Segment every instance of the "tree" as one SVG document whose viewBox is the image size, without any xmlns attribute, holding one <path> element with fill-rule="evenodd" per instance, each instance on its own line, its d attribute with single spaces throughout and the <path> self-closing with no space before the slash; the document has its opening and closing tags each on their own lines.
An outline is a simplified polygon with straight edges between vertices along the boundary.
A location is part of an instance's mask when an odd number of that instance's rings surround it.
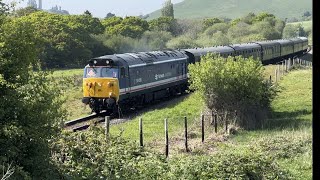
<svg viewBox="0 0 320 180">
<path fill-rule="evenodd" d="M 61 108 L 62 100 L 60 97 L 60 90 L 53 80 L 48 77 L 46 73 L 42 71 L 38 63 L 39 43 L 41 42 L 35 34 L 35 29 L 32 23 L 25 21 L 21 18 L 5 18 L 4 22 L 0 24 L 0 93 L 0 145 L 0 164 L 11 163 L 14 165 L 15 172 L 12 179 L 48 179 L 55 177 L 59 174 L 50 161 L 50 141 L 59 131 L 59 125 L 65 117 L 65 113 Z"/>
<path fill-rule="evenodd" d="M 18 17 L 25 16 L 35 12 L 39 10 L 31 6 L 29 6 L 25 8 L 21 8 L 15 11 L 14 14 Z"/>
<path fill-rule="evenodd" d="M 40 51 L 40 59 L 43 66 L 50 68 L 79 67 L 83 67 L 89 58 L 98 54 L 93 54 L 95 51 L 93 44 L 95 43 L 93 38 L 90 36 L 93 34 L 100 34 L 104 32 L 104 28 L 99 19 L 88 15 L 76 15 L 66 16 L 57 14 L 53 14 L 41 11 L 39 11 L 26 16 L 21 17 L 22 20 L 33 24 L 36 29 L 34 33 L 41 40 L 43 44 L 38 47 Z"/>
<path fill-rule="evenodd" d="M 222 23 L 223 21 L 218 18 L 211 18 L 209 19 L 204 19 L 203 21 L 203 25 L 204 29 L 206 29 L 211 26 L 217 23 Z"/>
<path fill-rule="evenodd" d="M 88 10 L 87 9 L 84 13 L 84 15 L 87 15 L 92 17 L 92 13 Z"/>
<path fill-rule="evenodd" d="M 177 21 L 171 17 L 159 17 L 159 18 L 149 21 L 149 29 L 155 31 L 164 31 L 171 32 L 173 34 L 177 25 Z"/>
<path fill-rule="evenodd" d="M 270 18 L 274 18 L 276 17 L 272 14 L 264 12 L 263 12 L 259 14 L 253 19 L 253 23 L 260 22 L 264 20 L 264 19 L 269 17 Z"/>
<path fill-rule="evenodd" d="M 115 17 L 115 14 L 111 13 L 110 11 L 106 16 L 105 18 L 108 18 Z"/>
<path fill-rule="evenodd" d="M 297 33 L 298 27 L 294 25 L 290 24 L 288 24 L 284 27 L 283 32 L 283 38 L 285 39 L 290 38 L 297 37 Z"/>
<path fill-rule="evenodd" d="M 169 17 L 174 18 L 174 14 L 173 3 L 172 5 L 171 0 L 166 0 L 166 2 L 164 4 L 163 8 L 161 10 L 162 17 Z"/>
<path fill-rule="evenodd" d="M 140 38 L 143 33 L 148 30 L 149 26 L 148 22 L 147 21 L 137 17 L 131 16 L 125 18 L 124 19 L 116 17 L 109 18 L 104 20 L 104 22 L 103 22 L 106 27 L 106 33 L 109 35 L 120 35 L 129 37 L 134 38 Z"/>
<path fill-rule="evenodd" d="M 307 11 L 303 13 L 303 17 L 310 17 L 311 15 L 312 14 L 308 11 Z"/>
<path fill-rule="evenodd" d="M 264 119 L 262 116 L 270 106 L 270 102 L 274 96 L 274 90 L 264 79 L 264 71 L 261 62 L 250 58 L 246 59 L 239 56 L 235 58 L 232 57 L 224 58 L 217 54 L 208 54 L 202 57 L 201 61 L 194 64 L 190 64 L 188 68 L 190 76 L 190 88 L 200 94 L 206 105 L 210 109 L 226 119 L 230 115 L 239 119 L 234 123 L 248 129 L 259 127 Z"/>
</svg>

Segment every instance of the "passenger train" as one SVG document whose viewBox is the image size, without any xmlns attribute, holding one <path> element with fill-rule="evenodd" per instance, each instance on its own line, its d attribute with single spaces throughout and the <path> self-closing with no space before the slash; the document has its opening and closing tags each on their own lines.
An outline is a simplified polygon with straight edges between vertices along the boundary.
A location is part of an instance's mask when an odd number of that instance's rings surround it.
<svg viewBox="0 0 320 180">
<path fill-rule="evenodd" d="M 97 113 L 104 111 L 111 115 L 118 112 L 118 107 L 132 107 L 141 104 L 141 105 L 166 97 L 182 93 L 188 88 L 188 64 L 192 63 L 199 62 L 202 56 L 208 53 L 217 53 L 224 57 L 232 56 L 253 57 L 258 60 L 261 60 L 263 64 L 267 64 L 272 63 L 301 54 L 307 51 L 308 47 L 308 39 L 304 37 L 299 38 L 252 42 L 244 44 L 235 44 L 226 46 L 222 46 L 166 51 L 161 51 L 130 53 L 109 55 L 93 58 L 90 60 L 88 65 L 84 68 L 83 85 L 83 97 L 82 102 L 89 105 L 93 112 Z"/>
</svg>

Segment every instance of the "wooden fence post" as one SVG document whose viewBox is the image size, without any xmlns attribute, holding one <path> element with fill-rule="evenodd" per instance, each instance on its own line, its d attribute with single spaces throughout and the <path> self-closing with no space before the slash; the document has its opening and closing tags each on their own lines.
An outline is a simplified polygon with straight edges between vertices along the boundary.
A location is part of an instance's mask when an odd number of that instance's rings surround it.
<svg viewBox="0 0 320 180">
<path fill-rule="evenodd" d="M 291 67 L 291 58 L 289 58 L 288 65 L 288 71 L 290 71 Z"/>
<path fill-rule="evenodd" d="M 217 128 L 218 124 L 217 119 L 218 121 L 217 116 L 217 114 L 215 114 L 215 118 L 213 119 L 215 119 L 214 123 L 215 129 L 215 133 L 219 132 L 218 131 Z"/>
<path fill-rule="evenodd" d="M 228 133 L 228 124 L 227 113 L 225 111 L 225 117 L 224 115 L 225 123 L 225 133 Z"/>
<path fill-rule="evenodd" d="M 278 73 L 278 69 L 275 69 L 275 82 L 277 83 L 278 79 L 278 75 L 277 77 Z"/>
<path fill-rule="evenodd" d="M 272 84 L 272 76 L 270 74 L 269 82 L 271 86 Z"/>
<path fill-rule="evenodd" d="M 211 113 L 211 125 L 214 125 L 214 114 L 212 110 Z"/>
<path fill-rule="evenodd" d="M 139 125 L 140 139 L 140 146 L 143 147 L 144 146 L 143 141 L 143 122 L 141 117 L 139 120 Z"/>
<path fill-rule="evenodd" d="M 297 58 L 293 58 L 293 62 L 292 60 L 293 64 L 294 67 L 295 64 L 295 59 Z"/>
<path fill-rule="evenodd" d="M 202 137 L 201 135 L 202 139 L 202 144 L 204 141 L 204 116 L 202 113 L 201 120 L 201 127 Z"/>
<path fill-rule="evenodd" d="M 165 152 L 166 158 L 168 158 L 169 152 L 169 143 L 168 132 L 168 128 L 167 117 L 165 120 Z"/>
<path fill-rule="evenodd" d="M 185 115 L 184 120 L 185 118 L 185 146 L 186 152 L 189 152 L 188 145 L 188 136 L 187 123 L 187 118 Z"/>
<path fill-rule="evenodd" d="M 287 60 L 283 61 L 285 62 L 285 71 L 287 71 Z"/>
<path fill-rule="evenodd" d="M 110 122 L 110 116 L 105 116 L 105 134 L 107 140 L 109 136 Z"/>
<path fill-rule="evenodd" d="M 284 75 L 284 62 L 282 60 L 282 73 L 280 74 Z"/>
</svg>

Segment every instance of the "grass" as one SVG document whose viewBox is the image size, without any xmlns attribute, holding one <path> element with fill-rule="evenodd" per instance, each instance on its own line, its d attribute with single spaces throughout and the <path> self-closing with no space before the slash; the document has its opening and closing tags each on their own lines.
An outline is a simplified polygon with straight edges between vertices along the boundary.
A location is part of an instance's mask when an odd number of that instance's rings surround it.
<svg viewBox="0 0 320 180">
<path fill-rule="evenodd" d="M 69 79 L 68 83 L 72 83 L 64 93 L 63 98 L 66 98 L 66 103 L 62 106 L 67 110 L 68 114 L 68 119 L 66 120 L 70 120 L 82 117 L 87 115 L 91 113 L 91 111 L 89 107 L 83 105 L 82 101 L 81 100 L 83 95 L 82 94 L 82 85 L 83 69 L 74 69 L 70 70 L 58 70 L 53 72 L 52 76 L 58 80 L 60 79 L 64 80 Z"/>
<path fill-rule="evenodd" d="M 310 0 L 305 1 L 295 0 L 213 0 L 183 0 L 185 1 L 175 4 L 174 5 L 174 10 L 175 18 L 182 19 L 189 19 L 213 17 L 227 17 L 232 19 L 240 17 L 245 15 L 251 12 L 257 13 L 264 12 L 268 12 L 274 14 L 275 16 L 283 19 L 296 17 L 297 18 L 302 16 L 304 12 L 308 11 L 312 12 L 312 1 Z M 157 11 L 150 13 L 149 20 L 159 17 L 161 14 L 159 9 Z"/>
<path fill-rule="evenodd" d="M 269 154 L 270 156 L 275 158 L 275 162 L 279 164 L 281 168 L 285 169 L 293 175 L 294 179 L 312 179 L 312 149 L 311 145 L 312 141 L 312 71 L 308 69 L 306 70 L 299 70 L 293 71 L 286 75 L 279 83 L 281 90 L 276 99 L 272 103 L 272 110 L 268 125 L 263 130 L 249 131 L 240 131 L 240 133 L 231 137 L 224 147 L 228 147 L 219 149 L 218 151 L 238 151 L 238 149 L 244 149 L 257 148 L 265 154 Z"/>
<path fill-rule="evenodd" d="M 183 117 L 187 116 L 190 130 L 188 136 L 195 136 L 190 138 L 190 146 L 194 155 L 204 155 L 218 153 L 259 153 L 270 157 L 284 170 L 290 173 L 293 179 L 312 179 L 312 74 L 312 70 L 307 69 L 295 70 L 283 76 L 278 84 L 281 90 L 273 101 L 268 124 L 262 129 L 251 131 L 240 130 L 234 135 L 226 135 L 222 133 L 216 134 L 211 130 L 206 129 L 206 137 L 204 145 L 200 140 L 199 118 L 200 112 L 204 109 L 203 102 L 199 100 L 199 96 L 195 93 L 177 98 L 167 106 L 161 104 L 146 112 L 126 123 L 111 126 L 110 134 L 117 135 L 121 132 L 123 137 L 138 141 L 139 137 L 138 122 L 141 116 L 143 119 L 145 144 L 149 147 L 153 145 L 156 150 L 163 151 L 164 137 L 164 119 L 168 118 L 170 142 L 170 153 L 178 155 L 183 151 Z M 88 113 L 90 109 L 84 110 L 81 101 L 82 94 L 81 87 L 78 83 L 74 88 L 70 88 L 64 96 L 68 98 L 68 102 L 64 105 L 70 113 L 70 117 L 81 116 L 81 113 Z M 81 78 L 82 71 L 78 70 L 55 72 L 58 77 L 76 77 Z M 265 66 L 265 77 L 274 76 L 275 65 Z M 173 147 L 178 145 L 179 148 Z M 174 152 L 175 150 L 180 152 Z"/>
<path fill-rule="evenodd" d="M 312 21 L 303 21 L 299 22 L 287 23 L 288 24 L 296 25 L 301 24 L 305 31 L 306 30 L 311 30 L 312 28 Z"/>
<path fill-rule="evenodd" d="M 139 140 L 139 133 L 138 128 L 139 122 L 139 118 L 142 116 L 143 120 L 144 138 L 146 142 L 154 141 L 156 139 L 163 138 L 164 130 L 164 119 L 168 117 L 168 122 L 169 132 L 172 135 L 182 130 L 184 126 L 184 116 L 188 116 L 188 123 L 191 124 L 195 123 L 196 117 L 199 117 L 201 109 L 203 108 L 200 98 L 197 94 L 193 93 L 183 97 L 176 99 L 167 106 L 154 109 L 143 114 L 126 123 L 111 126 L 110 134 L 119 134 L 123 129 L 123 137 L 132 139 L 133 140 Z"/>
</svg>

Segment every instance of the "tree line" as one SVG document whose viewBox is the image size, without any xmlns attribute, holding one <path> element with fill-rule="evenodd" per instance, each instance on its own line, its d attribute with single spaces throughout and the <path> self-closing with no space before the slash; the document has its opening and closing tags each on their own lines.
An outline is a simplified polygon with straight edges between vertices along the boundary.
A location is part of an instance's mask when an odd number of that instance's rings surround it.
<svg viewBox="0 0 320 180">
<path fill-rule="evenodd" d="M 10 19 L 14 19 L 21 22 L 25 22 L 29 24 L 37 39 L 36 45 L 39 50 L 39 58 L 42 66 L 46 68 L 82 68 L 90 58 L 108 54 L 171 49 L 187 48 L 243 43 L 252 41 L 277 39 L 311 35 L 311 29 L 306 30 L 300 25 L 286 25 L 284 21 L 268 13 L 262 13 L 258 14 L 250 13 L 240 18 L 235 19 L 221 18 L 212 18 L 200 20 L 175 19 L 172 4 L 169 0 L 163 7 L 161 17 L 148 21 L 139 17 L 132 16 L 124 17 L 119 17 L 109 13 L 105 18 L 101 19 L 93 17 L 91 13 L 87 11 L 80 15 L 68 15 L 54 14 L 38 10 L 31 7 L 23 8 L 9 13 Z"/>
</svg>

